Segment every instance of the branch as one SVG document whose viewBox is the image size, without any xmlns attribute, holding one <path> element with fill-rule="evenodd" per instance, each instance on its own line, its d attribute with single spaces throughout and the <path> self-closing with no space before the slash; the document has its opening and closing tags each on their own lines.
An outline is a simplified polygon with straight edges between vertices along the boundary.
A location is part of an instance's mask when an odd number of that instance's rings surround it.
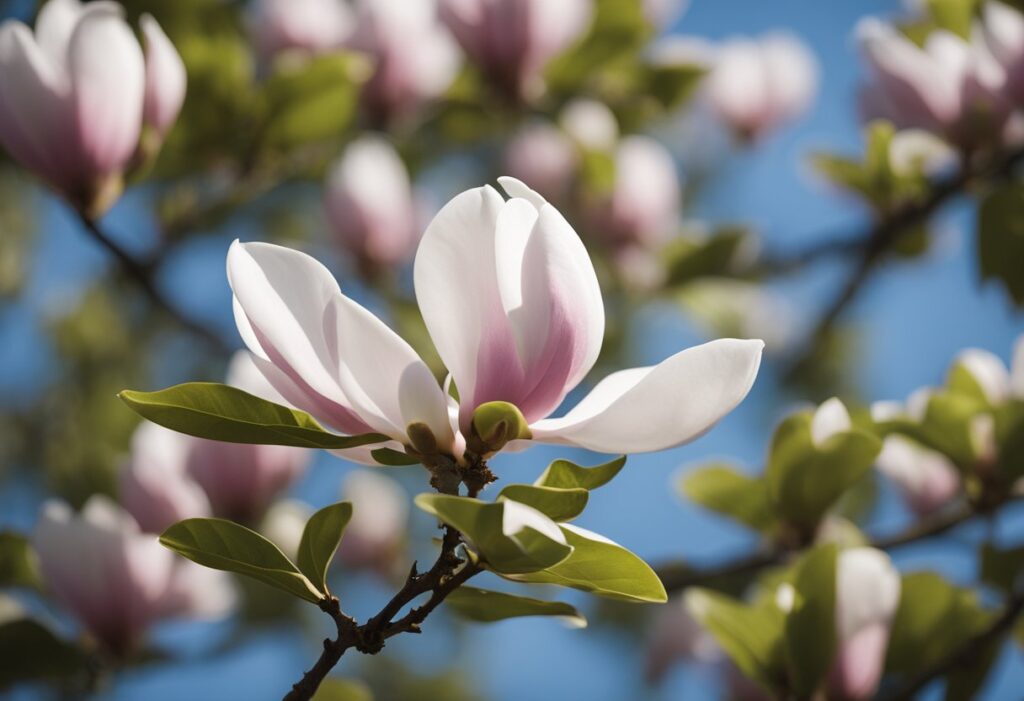
<svg viewBox="0 0 1024 701">
<path fill-rule="evenodd" d="M 918 693 L 934 681 L 972 663 L 984 654 L 1006 634 L 1010 631 L 1024 610 L 1024 590 L 1013 595 L 1008 601 L 1002 613 L 983 631 L 967 640 L 960 646 L 934 664 L 911 678 L 891 694 L 885 697 L 886 701 L 912 701 Z"/>
<path fill-rule="evenodd" d="M 79 218 L 85 229 L 93 239 L 109 252 L 117 261 L 122 270 L 133 279 L 151 301 L 184 328 L 207 342 L 210 346 L 218 351 L 228 353 L 230 349 L 224 340 L 216 333 L 197 322 L 188 318 L 175 308 L 158 288 L 153 278 L 153 266 L 139 261 L 106 234 L 92 218 L 80 213 Z"/>
</svg>

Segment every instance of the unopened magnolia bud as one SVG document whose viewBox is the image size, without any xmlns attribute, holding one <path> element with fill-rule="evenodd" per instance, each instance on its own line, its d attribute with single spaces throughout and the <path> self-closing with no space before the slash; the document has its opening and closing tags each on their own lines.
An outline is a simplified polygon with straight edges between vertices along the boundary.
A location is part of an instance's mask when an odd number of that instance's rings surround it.
<svg viewBox="0 0 1024 701">
<path fill-rule="evenodd" d="M 415 422 L 407 425 L 406 432 L 408 437 L 413 448 L 422 455 L 434 455 L 438 453 L 438 444 L 435 435 L 427 425 L 421 422 Z"/>
<path fill-rule="evenodd" d="M 507 402 L 496 401 L 483 404 L 477 407 L 473 415 L 472 424 L 475 438 L 479 441 L 486 452 L 496 452 L 502 449 L 508 442 L 518 439 L 529 439 L 531 434 L 527 421 L 516 406 Z"/>
</svg>

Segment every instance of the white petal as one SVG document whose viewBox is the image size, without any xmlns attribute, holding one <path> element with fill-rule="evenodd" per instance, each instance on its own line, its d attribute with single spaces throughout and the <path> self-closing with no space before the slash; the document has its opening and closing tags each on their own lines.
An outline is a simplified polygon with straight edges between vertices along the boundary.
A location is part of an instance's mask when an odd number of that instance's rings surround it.
<svg viewBox="0 0 1024 701">
<path fill-rule="evenodd" d="M 837 635 L 840 641 L 845 641 L 864 628 L 875 623 L 890 624 L 898 606 L 901 584 L 900 576 L 886 553 L 872 548 L 852 548 L 841 552 L 837 561 L 837 578 L 836 601 Z"/>
<path fill-rule="evenodd" d="M 653 367 L 621 371 L 606 378 L 565 417 L 537 422 L 531 426 L 534 439 L 545 442 L 575 445 L 600 452 L 625 453 L 656 451 L 679 445 L 699 437 L 742 401 L 752 387 L 760 362 L 764 342 L 757 340 L 722 339 L 685 350 Z"/>
<path fill-rule="evenodd" d="M 506 499 L 501 503 L 504 503 L 502 529 L 504 535 L 514 538 L 527 527 L 538 532 L 551 540 L 563 544 L 567 543 L 565 537 L 557 524 L 535 508 L 522 503 Z"/>
<path fill-rule="evenodd" d="M 54 65 L 66 66 L 68 49 L 73 31 L 82 14 L 85 9 L 79 0 L 49 0 L 40 9 L 35 25 L 35 35 L 39 46 Z"/>
<path fill-rule="evenodd" d="M 1005 401 L 1008 397 L 1010 385 L 1010 375 L 1002 360 L 991 352 L 979 349 L 968 349 L 963 351 L 958 355 L 957 362 L 970 373 L 991 403 L 999 404 Z"/>
<path fill-rule="evenodd" d="M 185 98 L 187 81 L 185 65 L 176 49 L 155 19 L 150 14 L 144 14 L 139 21 L 146 40 L 145 61 L 146 78 L 145 91 L 144 116 L 146 123 L 152 126 L 161 136 L 166 134 L 177 118 Z"/>
<path fill-rule="evenodd" d="M 813 443 L 819 448 L 833 435 L 850 431 L 852 426 L 850 416 L 844 404 L 838 398 L 833 397 L 820 405 L 814 413 L 811 424 L 811 434 Z"/>
</svg>

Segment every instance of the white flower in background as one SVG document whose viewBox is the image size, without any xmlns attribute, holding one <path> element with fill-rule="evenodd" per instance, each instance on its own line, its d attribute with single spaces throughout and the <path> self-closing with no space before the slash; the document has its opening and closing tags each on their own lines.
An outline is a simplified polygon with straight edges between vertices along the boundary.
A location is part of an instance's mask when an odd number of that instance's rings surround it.
<svg viewBox="0 0 1024 701">
<path fill-rule="evenodd" d="M 570 47 L 589 27 L 594 8 L 592 0 L 470 0 L 440 0 L 441 16 L 467 55 L 494 84 L 511 95 L 518 97 L 534 97 L 543 90 L 543 71 L 550 60 Z"/>
<path fill-rule="evenodd" d="M 161 137 L 176 119 L 184 94 L 185 71 L 176 52 L 153 18 L 145 15 L 141 21 L 147 44 L 146 57 L 125 19 L 122 7 L 113 1 L 82 4 L 76 0 L 51 0 L 41 8 L 34 33 L 20 21 L 9 20 L 0 25 L 0 143 L 15 160 L 41 177 L 79 209 L 96 217 L 113 204 L 121 190 L 123 173 L 131 166 L 138 150 L 144 120 Z"/>
<path fill-rule="evenodd" d="M 296 499 L 284 499 L 276 502 L 268 509 L 260 527 L 259 532 L 276 545 L 291 559 L 297 558 L 303 532 L 306 524 L 314 513 L 314 509 L 309 504 Z"/>
<path fill-rule="evenodd" d="M 892 623 L 900 600 L 901 578 L 887 554 L 872 548 L 853 548 L 842 551 L 837 559 L 835 612 L 836 618 L 837 650 L 829 677 L 829 688 L 836 697 L 853 701 L 871 698 L 875 693 L 882 675 Z"/>
<path fill-rule="evenodd" d="M 856 32 L 862 51 L 870 70 L 871 78 L 861 91 L 862 111 L 870 118 L 889 119 L 899 128 L 920 128 L 940 135 L 961 146 L 972 146 L 999 133 L 1010 114 L 1010 106 L 1005 96 L 1006 74 L 978 33 L 969 41 L 945 30 L 935 30 L 928 37 L 923 47 L 919 47 L 897 29 L 873 17 L 859 22 Z"/>
<path fill-rule="evenodd" d="M 284 52 L 292 52 L 311 55 L 329 52 L 339 49 L 352 32 L 354 22 L 350 7 L 342 0 L 254 0 L 250 6 L 249 25 L 257 51 L 262 60 L 267 61 Z"/>
<path fill-rule="evenodd" d="M 954 367 L 958 365 L 967 371 L 974 379 L 984 394 L 988 402 L 994 406 L 999 406 L 1012 399 L 1024 401 L 1024 335 L 1017 339 L 1014 348 L 1011 368 L 1007 368 L 1006 364 L 996 355 L 984 349 L 967 349 L 961 352 L 954 361 Z"/>
<path fill-rule="evenodd" d="M 504 159 L 505 170 L 513 177 L 523 182 L 549 200 L 562 201 L 568 195 L 579 165 L 579 154 L 577 148 L 563 131 L 547 123 L 535 122 L 520 129 L 506 145 Z"/>
<path fill-rule="evenodd" d="M 418 206 L 408 172 L 401 158 L 392 145 L 381 136 L 365 135 L 348 145 L 337 161 L 329 168 L 324 189 L 325 210 L 329 224 L 340 245 L 364 265 L 387 267 L 397 266 L 411 257 L 418 241 Z"/>
<path fill-rule="evenodd" d="M 177 557 L 158 542 L 155 536 L 142 532 L 132 517 L 107 498 L 94 495 L 77 515 L 63 502 L 50 501 L 45 504 L 32 536 L 46 587 L 111 654 L 124 655 L 136 650 L 151 626 L 163 619 L 177 617 L 210 618 L 226 615 L 235 602 L 234 593 L 224 573 L 206 569 Z"/>
<path fill-rule="evenodd" d="M 346 568 L 370 568 L 386 574 L 390 571 L 404 541 L 409 519 L 409 496 L 394 479 L 373 471 L 360 469 L 347 474 L 342 485 L 342 499 L 353 503 L 353 516 L 347 527 L 337 555 Z"/>
<path fill-rule="evenodd" d="M 955 499 L 960 494 L 961 482 L 957 469 L 945 455 L 921 446 L 909 438 L 897 435 L 892 435 L 885 438 L 882 449 L 876 460 L 877 469 L 897 485 L 909 507 L 917 514 L 924 515 L 941 508 Z"/>
<path fill-rule="evenodd" d="M 435 0 L 417 0 L 413 3 L 402 0 L 359 0 L 356 4 L 356 26 L 346 45 L 367 54 L 374 60 L 374 71 L 363 90 L 362 105 L 378 123 L 388 123 L 392 118 L 410 115 L 424 102 L 439 97 L 452 83 L 460 66 L 459 53 L 456 44 L 439 20 Z"/>
<path fill-rule="evenodd" d="M 570 391 L 579 384 L 597 359 L 604 333 L 604 308 L 594 269 L 580 239 L 557 210 L 516 179 L 500 179 L 512 199 L 506 201 L 489 185 L 464 192 L 447 204 L 428 227 L 420 243 L 413 271 L 417 298 L 428 331 L 459 392 L 459 403 L 441 389 L 428 367 L 405 341 L 359 304 L 342 294 L 335 279 L 324 266 L 303 253 L 269 244 L 235 242 L 229 251 L 227 265 L 239 330 L 260 370 L 289 403 L 314 415 L 324 425 L 344 434 L 383 433 L 395 449 L 411 443 L 407 427 L 419 423 L 433 434 L 438 450 L 461 459 L 477 406 L 499 400 L 514 404 L 525 417 L 533 440 L 583 447 L 600 452 L 629 453 L 667 449 L 700 437 L 744 398 L 756 378 L 763 342 L 723 339 L 682 351 L 654 367 L 629 369 L 609 375 L 562 418 L 549 418 Z M 343 452 L 354 459 L 372 462 L 366 449 Z"/>
<path fill-rule="evenodd" d="M 982 28 L 983 34 L 988 47 L 1006 73 L 1006 92 L 1017 106 L 1024 106 L 1024 16 L 1016 9 L 1005 3 L 992 0 L 988 0 L 982 4 L 983 17 Z"/>
<path fill-rule="evenodd" d="M 559 123 L 562 129 L 580 148 L 590 151 L 612 152 L 619 140 L 619 125 L 614 115 L 605 103 L 593 99 L 577 98 L 569 102 L 559 113 Z"/>
<path fill-rule="evenodd" d="M 816 447 L 822 448 L 831 437 L 838 434 L 848 432 L 852 429 L 852 422 L 848 411 L 844 404 L 837 397 L 832 397 L 820 405 L 813 414 L 810 428 L 812 440 Z"/>
<path fill-rule="evenodd" d="M 785 297 L 764 286 L 732 278 L 723 277 L 696 280 L 686 285 L 680 296 L 690 313 L 708 329 L 714 332 L 743 337 L 763 338 L 768 349 L 781 349 L 787 347 L 796 337 L 796 322 L 795 311 Z"/>
<path fill-rule="evenodd" d="M 931 133 L 921 129 L 904 129 L 895 133 L 890 142 L 889 157 L 892 170 L 898 175 L 919 175 L 933 176 L 954 168 L 959 160 L 957 153 L 948 144 Z"/>
<path fill-rule="evenodd" d="M 699 623 L 687 608 L 682 595 L 676 595 L 665 605 L 657 608 L 654 621 L 648 634 L 645 657 L 645 678 L 652 683 L 659 683 L 676 663 L 690 661 L 704 664 L 719 661 L 722 656 L 721 650 L 713 638 Z"/>
</svg>

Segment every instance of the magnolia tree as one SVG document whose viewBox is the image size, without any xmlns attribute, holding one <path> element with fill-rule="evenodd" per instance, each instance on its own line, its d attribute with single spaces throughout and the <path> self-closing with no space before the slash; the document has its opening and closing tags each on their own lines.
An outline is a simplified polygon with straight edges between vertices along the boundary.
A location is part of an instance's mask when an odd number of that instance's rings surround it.
<svg viewBox="0 0 1024 701">
<path fill-rule="evenodd" d="M 1024 304 L 1024 13 L 1001 0 L 927 0 L 851 29 L 862 60 L 862 154 L 807 153 L 816 174 L 871 214 L 864 233 L 785 250 L 750 228 L 697 222 L 682 215 L 700 189 L 683 193 L 678 161 L 698 180 L 712 177 L 726 150 L 757 149 L 808 111 L 826 74 L 800 38 L 784 30 L 714 42 L 674 32 L 683 3 L 630 0 L 254 0 L 248 3 L 47 0 L 33 16 L 16 15 L 0 24 L 1 288 L 4 307 L 29 307 L 33 218 L 73 215 L 76 228 L 110 256 L 110 272 L 76 289 L 35 333 L 53 372 L 16 397 L 1 399 L 5 503 L 15 504 L 0 540 L 0 688 L 70 695 L 96 694 L 139 665 L 173 664 L 159 638 L 166 619 L 230 620 L 230 648 L 265 624 L 303 629 L 314 612 L 332 631 L 291 681 L 266 696 L 301 699 L 434 698 L 466 697 L 464 669 L 433 679 L 398 664 L 372 683 L 332 673 L 343 655 L 384 655 L 396 635 L 434 635 L 455 617 L 484 624 L 524 616 L 553 616 L 580 628 L 594 616 L 622 637 L 646 640 L 646 681 L 657 685 L 676 663 L 705 666 L 734 699 L 910 699 L 940 683 L 951 700 L 978 695 L 1024 609 L 1024 546 L 999 534 L 1024 479 L 1024 347 L 963 350 L 940 383 L 902 399 L 859 392 L 845 313 L 882 267 L 909 271 L 938 238 L 931 218 L 952 201 L 972 204 L 979 278 L 995 280 L 1013 304 Z M 763 357 L 775 371 L 762 392 L 778 418 L 759 471 L 717 460 L 685 469 L 677 481 L 682 496 L 753 533 L 751 552 L 712 564 L 644 559 L 605 535 L 574 525 L 595 489 L 611 492 L 630 455 L 666 451 L 701 438 L 744 400 L 755 385 Z M 630 353 L 646 342 L 636 320 L 670 304 L 714 340 L 669 352 L 653 366 L 631 367 Z M 898 568 L 894 550 L 964 531 L 976 577 Z M 805 309 L 769 284 L 837 260 L 846 262 L 834 298 Z M 876 532 L 870 517 L 877 493 L 891 490 L 905 502 L 906 528 Z M 372 580 L 374 607 L 350 604 L 341 581 Z M 537 452 L 558 458 L 528 474 L 507 469 L 510 458 L 528 466 Z M 49 191 L 40 208 L 25 201 L 37 188 Z M 224 264 L 231 295 L 214 292 Z M 988 520 L 986 535 L 960 526 Z"/>
</svg>

